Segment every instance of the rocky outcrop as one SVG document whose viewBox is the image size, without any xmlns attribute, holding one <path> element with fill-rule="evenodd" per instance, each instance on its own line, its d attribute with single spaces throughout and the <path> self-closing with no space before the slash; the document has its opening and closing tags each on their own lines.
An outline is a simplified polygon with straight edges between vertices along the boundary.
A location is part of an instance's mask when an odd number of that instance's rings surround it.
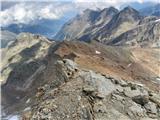
<svg viewBox="0 0 160 120">
<path fill-rule="evenodd" d="M 58 67 L 56 71 L 58 76 L 61 71 L 61 76 L 59 80 L 63 80 L 62 84 L 57 87 L 53 88 L 50 87 L 53 83 L 40 87 L 37 94 L 42 94 L 36 96 L 35 100 L 37 104 L 33 105 L 29 111 L 25 111 L 23 115 L 23 119 L 52 119 L 63 120 L 61 119 L 70 120 L 101 120 L 105 119 L 114 120 L 142 120 L 146 119 L 153 120 L 159 118 L 159 104 L 155 101 L 159 101 L 156 97 L 155 100 L 151 99 L 154 95 L 152 96 L 150 91 L 143 86 L 135 83 L 127 82 L 102 75 L 93 71 L 80 69 L 78 65 L 72 61 L 68 59 L 64 59 L 63 61 L 58 61 L 55 63 Z M 156 96 L 160 96 L 157 93 Z"/>
</svg>

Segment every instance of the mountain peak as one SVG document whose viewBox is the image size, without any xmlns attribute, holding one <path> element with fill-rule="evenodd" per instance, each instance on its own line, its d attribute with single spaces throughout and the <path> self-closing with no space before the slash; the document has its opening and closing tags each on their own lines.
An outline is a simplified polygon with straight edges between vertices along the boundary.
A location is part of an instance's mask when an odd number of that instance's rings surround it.
<svg viewBox="0 0 160 120">
<path fill-rule="evenodd" d="M 136 13 L 138 13 L 138 11 L 130 6 L 128 6 L 124 8 L 121 12 Z"/>
<path fill-rule="evenodd" d="M 127 7 L 124 8 L 124 9 L 120 11 L 116 19 L 121 19 L 121 21 L 136 21 L 141 19 L 142 17 L 138 11 L 133 8 L 129 6 Z"/>
<path fill-rule="evenodd" d="M 111 10 L 116 11 L 118 10 L 114 7 L 112 6 L 107 9 Z"/>
<path fill-rule="evenodd" d="M 118 10 L 117 9 L 113 7 L 108 7 L 110 8 L 105 8 L 100 12 L 103 13 L 101 12 L 106 12 L 106 14 L 114 13 L 118 13 Z"/>
<path fill-rule="evenodd" d="M 98 17 L 99 13 L 99 11 L 96 11 L 91 9 L 87 9 L 83 11 L 82 19 L 92 22 Z"/>
<path fill-rule="evenodd" d="M 100 18 L 102 18 L 104 20 L 108 20 L 108 18 L 112 18 L 114 15 L 118 13 L 118 10 L 117 9 L 113 7 L 108 7 L 110 8 L 104 8 L 104 9 L 100 11 Z"/>
<path fill-rule="evenodd" d="M 83 12 L 83 14 L 89 14 L 93 12 L 97 12 L 96 11 L 88 8 L 89 9 L 85 9 Z"/>
</svg>

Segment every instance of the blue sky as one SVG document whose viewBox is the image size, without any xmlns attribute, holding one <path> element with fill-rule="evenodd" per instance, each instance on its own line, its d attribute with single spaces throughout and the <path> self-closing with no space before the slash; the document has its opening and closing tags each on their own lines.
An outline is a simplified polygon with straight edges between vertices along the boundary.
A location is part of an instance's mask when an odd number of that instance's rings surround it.
<svg viewBox="0 0 160 120">
<path fill-rule="evenodd" d="M 101 9 L 111 6 L 113 6 L 117 8 L 120 8 L 122 5 L 127 4 L 131 2 L 136 2 L 140 4 L 142 4 L 145 2 L 153 2 L 157 3 L 160 2 L 160 0 L 87 0 L 87 3 L 86 0 L 38 0 L 0 0 L 4 2 L 2 2 L 2 8 L 3 8 L 0 12 L 0 20 L 1 26 L 6 26 L 11 24 L 15 24 L 22 23 L 27 24 L 33 21 L 39 20 L 42 19 L 60 19 L 66 15 L 70 12 L 81 12 L 87 8 L 94 9 L 100 8 Z"/>
</svg>

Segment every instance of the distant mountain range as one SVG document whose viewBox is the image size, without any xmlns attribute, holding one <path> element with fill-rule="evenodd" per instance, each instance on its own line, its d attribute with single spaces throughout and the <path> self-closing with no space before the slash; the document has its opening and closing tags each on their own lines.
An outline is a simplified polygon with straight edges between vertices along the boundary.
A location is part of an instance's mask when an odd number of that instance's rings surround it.
<svg viewBox="0 0 160 120">
<path fill-rule="evenodd" d="M 75 17 L 74 16 L 78 13 L 74 11 L 69 12 L 71 13 L 66 13 L 63 17 L 57 20 L 54 20 L 42 19 L 29 24 L 11 24 L 8 26 L 2 27 L 2 30 L 7 30 L 14 33 L 29 32 L 35 34 L 40 34 L 45 36 L 51 39 L 56 38 L 54 39 L 62 40 L 65 38 L 74 38 L 77 33 L 81 34 L 83 33 L 79 33 L 79 32 L 82 28 L 84 33 L 84 30 L 86 35 L 86 31 L 90 31 L 91 29 L 92 33 L 96 28 L 96 32 L 100 27 L 102 27 L 109 22 L 114 15 L 118 13 L 118 10 L 115 8 L 111 7 L 110 9 L 108 8 L 101 10 L 93 11 L 95 10 L 85 10 L 85 11 L 82 16 L 82 14 Z M 124 9 L 127 5 L 129 5 L 139 11 L 142 16 L 149 16 L 153 15 L 156 16 L 160 16 L 160 4 L 156 4 L 151 2 L 146 2 L 142 4 L 135 2 L 130 2 L 132 3 L 125 4 L 120 7 L 120 10 Z M 71 30 L 71 33 L 70 31 L 68 35 L 67 32 L 66 30 L 66 35 L 63 36 L 64 33 L 59 33 L 65 28 Z M 70 29 L 69 24 L 73 24 L 72 21 L 78 21 L 73 23 L 76 27 L 75 28 L 73 33 L 73 28 L 72 26 L 72 30 Z M 81 24 L 78 23 L 81 21 Z M 79 26 L 77 25 L 75 24 L 79 24 Z"/>
<path fill-rule="evenodd" d="M 96 28 L 96 30 L 102 27 L 103 27 L 103 25 L 108 23 L 117 12 L 118 14 L 118 10 L 112 7 L 104 9 L 101 11 L 96 11 L 88 9 L 83 12 L 83 13 L 76 16 L 76 17 L 69 21 L 65 24 L 64 25 L 60 31 L 59 31 L 55 37 L 55 38 L 59 40 L 66 39 L 70 39 L 75 38 L 93 30 L 93 32 Z"/>
<path fill-rule="evenodd" d="M 15 41 L 16 37 L 16 34 L 12 32 L 5 30 L 3 31 L 1 31 L 1 48 L 5 48 L 10 42 Z"/>
<path fill-rule="evenodd" d="M 75 16 L 76 13 L 74 11 L 69 13 L 68 14 L 67 12 L 65 16 L 59 19 L 54 20 L 46 19 L 42 19 L 34 21 L 28 24 L 11 24 L 8 26 L 2 26 L 1 29 L 4 30 L 5 30 L 18 34 L 22 32 L 30 32 L 30 33 L 43 35 L 48 38 L 51 39 L 52 39 L 54 35 L 55 37 L 55 34 L 59 31 L 63 24 L 67 22 L 68 20 L 74 16 Z"/>
<path fill-rule="evenodd" d="M 12 24 L 8 26 L 4 27 L 2 27 L 2 30 L 7 30 L 15 33 L 28 32 L 36 34 L 39 34 L 47 36 L 48 38 L 52 38 L 54 35 L 60 28 L 65 21 L 63 20 L 50 20 L 42 19 L 44 20 L 40 20 L 30 24 Z"/>
<path fill-rule="evenodd" d="M 63 26 L 60 31 L 56 34 L 55 39 L 60 40 L 76 40 L 89 41 L 94 40 L 99 41 L 106 44 L 114 45 L 118 45 L 123 43 L 123 45 L 133 45 L 146 46 L 144 45 L 155 47 L 159 47 L 159 37 L 160 35 L 159 30 L 160 18 L 158 12 L 160 7 L 158 7 L 160 4 L 155 5 L 149 8 L 152 9 L 152 12 L 145 12 L 145 9 L 149 9 L 148 7 L 140 10 L 141 11 L 138 11 L 130 6 L 123 9 L 119 11 L 116 8 L 112 7 L 101 10 L 93 11 L 95 10 L 86 10 L 81 14 L 78 15 L 63 25 Z M 148 41 L 148 43 L 145 42 Z"/>
</svg>

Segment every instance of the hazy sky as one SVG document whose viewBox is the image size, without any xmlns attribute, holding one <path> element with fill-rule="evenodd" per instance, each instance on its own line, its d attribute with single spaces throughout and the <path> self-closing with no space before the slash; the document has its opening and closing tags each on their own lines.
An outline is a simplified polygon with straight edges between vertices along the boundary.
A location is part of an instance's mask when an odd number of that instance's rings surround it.
<svg viewBox="0 0 160 120">
<path fill-rule="evenodd" d="M 2 9 L 0 12 L 0 20 L 1 26 L 6 26 L 15 23 L 15 24 L 22 23 L 27 24 L 33 21 L 43 19 L 59 19 L 65 15 L 69 12 L 82 11 L 87 8 L 95 9 L 99 8 L 102 9 L 107 7 L 112 6 L 119 8 L 121 5 L 126 4 L 132 2 L 137 2 L 141 4 L 148 1 L 158 3 L 160 0 L 56 0 L 31 0 L 0 0 L 6 2 L 2 2 Z M 32 2 L 35 1 L 37 2 Z"/>
</svg>

